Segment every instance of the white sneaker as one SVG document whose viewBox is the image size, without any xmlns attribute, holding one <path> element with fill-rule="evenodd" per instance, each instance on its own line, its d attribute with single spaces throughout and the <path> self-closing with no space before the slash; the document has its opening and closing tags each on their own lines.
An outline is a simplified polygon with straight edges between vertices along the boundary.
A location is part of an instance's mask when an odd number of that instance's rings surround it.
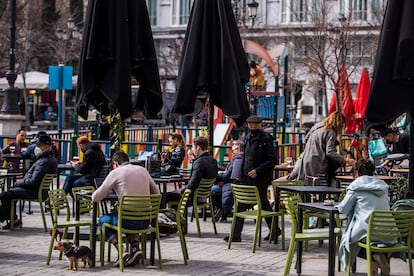
<svg viewBox="0 0 414 276">
<path fill-rule="evenodd" d="M 128 252 L 124 252 L 123 255 L 124 266 L 125 266 L 129 259 L 129 255 L 130 256 Z M 119 267 L 120 263 L 119 259 L 119 255 L 118 258 L 114 263 L 113 266 L 115 267 Z"/>
</svg>

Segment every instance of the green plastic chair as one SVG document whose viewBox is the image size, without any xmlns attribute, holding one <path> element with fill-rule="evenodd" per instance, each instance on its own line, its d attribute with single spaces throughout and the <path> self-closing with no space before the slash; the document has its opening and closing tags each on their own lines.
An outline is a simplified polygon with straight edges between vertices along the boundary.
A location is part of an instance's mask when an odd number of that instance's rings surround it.
<svg viewBox="0 0 414 276">
<path fill-rule="evenodd" d="M 47 232 L 47 227 L 45 215 L 45 206 L 48 200 L 48 198 L 43 199 L 42 195 L 44 191 L 49 191 L 54 177 L 56 175 L 52 174 L 48 174 L 47 172 L 43 178 L 38 190 L 38 197 L 35 199 L 24 199 L 20 198 L 14 199 L 11 202 L 10 223 L 10 230 L 12 231 L 14 228 L 14 219 L 16 202 L 18 201 L 22 202 L 27 201 L 34 202 L 38 202 L 40 206 L 40 209 L 42 217 L 43 224 L 45 232 Z M 22 220 L 22 207 L 20 202 L 19 215 L 21 222 Z M 22 224 L 20 224 L 20 229 L 22 226 Z"/>
<path fill-rule="evenodd" d="M 181 217 L 185 217 L 187 220 L 186 215 L 186 205 L 191 193 L 191 189 L 186 189 L 182 195 L 182 196 L 177 208 L 176 218 L 176 222 L 170 224 L 160 223 L 160 226 L 173 228 L 177 230 L 179 235 L 181 246 L 182 251 L 185 265 L 187 265 L 187 262 L 189 258 L 184 234 L 181 223 Z"/>
<path fill-rule="evenodd" d="M 81 214 L 90 213 L 93 209 L 93 204 L 92 200 L 88 199 L 79 199 L 79 213 Z M 72 193 L 74 197 L 74 202 L 77 202 L 77 194 L 75 193 L 82 191 L 89 191 L 87 192 L 92 193 L 97 189 L 93 186 L 82 186 L 80 187 L 73 187 L 72 189 Z M 99 208 L 98 209 L 97 217 L 99 218 L 100 215 Z"/>
<path fill-rule="evenodd" d="M 298 233 L 298 217 L 297 206 L 294 206 L 299 202 L 301 202 L 301 198 L 299 196 L 295 196 L 284 201 L 285 207 L 291 221 L 292 226 L 291 229 L 291 238 L 289 246 L 287 258 L 283 275 L 285 276 L 289 274 L 296 245 L 297 242 L 307 241 L 314 240 L 320 241 L 329 239 L 329 229 L 325 228 L 307 229 L 303 229 L 302 232 Z M 340 228 L 335 228 L 334 232 L 338 239 L 338 244 L 339 244 L 342 232 Z"/>
<path fill-rule="evenodd" d="M 196 220 L 197 229 L 198 233 L 198 237 L 201 237 L 201 232 L 199 220 L 199 216 L 198 209 L 204 210 L 204 220 L 206 220 L 205 208 L 209 207 L 210 212 L 214 229 L 214 232 L 217 236 L 217 231 L 215 222 L 214 209 L 212 204 L 211 193 L 211 187 L 215 184 L 215 179 L 201 179 L 199 186 L 194 192 L 193 199 L 193 215 Z"/>
<path fill-rule="evenodd" d="M 372 274 L 371 266 L 372 256 L 373 253 L 377 253 L 386 254 L 396 252 L 407 252 L 410 276 L 413 276 L 412 252 L 411 254 L 412 246 L 412 239 L 414 228 L 414 210 L 402 210 L 400 211 L 373 211 L 370 217 L 367 235 L 365 241 L 360 241 L 351 245 L 361 247 L 366 249 L 367 255 L 368 276 Z M 371 241 L 386 240 L 392 240 L 394 239 L 398 241 L 396 244 L 386 247 L 379 247 L 377 243 Z M 350 275 L 351 267 L 351 261 L 352 257 L 349 253 L 347 264 L 346 275 Z"/>
<path fill-rule="evenodd" d="M 140 194 L 130 194 L 128 195 L 124 195 L 121 200 L 118 209 L 118 225 L 116 226 L 106 223 L 102 224 L 101 236 L 106 238 L 106 229 L 109 228 L 117 231 L 118 235 L 117 234 L 118 241 L 122 241 L 122 234 L 141 234 L 141 242 L 145 243 L 147 233 L 154 233 L 156 237 L 159 261 L 159 268 L 162 269 L 162 263 L 160 243 L 160 237 L 158 219 L 158 214 L 162 198 L 161 194 L 142 195 Z M 122 220 L 150 220 L 151 222 L 148 228 L 137 230 L 126 229 L 122 227 Z M 124 269 L 123 252 L 122 242 L 118 242 L 119 266 L 121 273 Z M 104 266 L 104 250 L 105 240 L 103 237 L 100 242 L 100 256 L 101 266 Z M 145 246 L 143 244 L 142 248 L 145 257 Z"/>
<path fill-rule="evenodd" d="M 285 191 L 280 191 L 279 195 L 280 201 L 279 203 L 273 203 L 275 204 L 279 204 L 279 211 L 283 213 L 283 215 L 281 215 L 281 229 L 283 229 L 282 234 L 282 250 L 285 250 L 285 218 L 284 214 L 287 214 L 286 209 L 283 204 L 280 204 L 285 200 L 292 196 L 294 196 L 296 193 Z M 302 180 L 295 180 L 277 181 L 273 180 L 275 181 L 272 181 L 272 189 L 275 196 L 276 192 L 276 187 L 279 186 L 303 186 L 304 184 Z"/>
<path fill-rule="evenodd" d="M 84 226 L 89 227 L 90 231 L 89 235 L 90 243 L 90 247 L 92 247 L 91 241 L 92 233 L 92 221 L 71 220 L 70 209 L 67 197 L 63 189 L 55 189 L 49 191 L 49 197 L 51 209 L 53 213 L 53 227 L 52 231 L 51 238 L 47 260 L 45 264 L 49 265 L 54 244 L 57 234 L 58 228 L 63 228 L 62 239 L 65 239 L 68 232 L 68 228 L 82 227 Z M 76 244 L 76 236 L 74 235 L 73 243 Z M 60 252 L 59 261 L 62 257 L 62 252 Z"/>
<path fill-rule="evenodd" d="M 233 238 L 235 225 L 237 217 L 245 219 L 252 219 L 256 221 L 256 225 L 253 243 L 253 247 L 252 252 L 255 254 L 258 235 L 259 235 L 259 247 L 260 245 L 262 219 L 269 217 L 273 218 L 270 231 L 269 242 L 273 239 L 272 238 L 275 217 L 283 216 L 283 212 L 280 211 L 278 212 L 262 210 L 262 206 L 259 193 L 257 187 L 255 186 L 239 185 L 231 184 L 234 200 L 234 205 L 233 216 L 230 234 L 228 244 L 228 249 L 232 248 L 231 247 L 231 243 Z M 257 206 L 257 209 L 248 210 L 239 212 L 238 209 L 239 204 L 244 204 L 248 205 Z M 284 243 L 284 235 L 283 233 L 284 229 L 282 229 L 282 243 Z"/>
</svg>

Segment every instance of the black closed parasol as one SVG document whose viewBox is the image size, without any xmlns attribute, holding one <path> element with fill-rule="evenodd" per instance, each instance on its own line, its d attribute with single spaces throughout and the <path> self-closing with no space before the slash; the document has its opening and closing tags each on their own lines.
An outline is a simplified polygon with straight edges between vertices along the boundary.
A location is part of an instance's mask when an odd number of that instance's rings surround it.
<svg viewBox="0 0 414 276">
<path fill-rule="evenodd" d="M 249 115 L 248 103 L 243 85 L 249 81 L 249 68 L 232 8 L 230 0 L 195 0 L 191 12 L 184 43 L 177 80 L 175 104 L 171 112 L 181 114 L 193 114 L 196 101 L 201 100 L 204 105 L 206 96 L 210 95 L 210 102 L 222 109 L 224 114 L 232 118 L 240 127 Z"/>
<path fill-rule="evenodd" d="M 76 97 L 76 109 L 79 115 L 86 119 L 90 103 L 105 115 L 119 112 L 122 118 L 126 118 L 132 115 L 135 108 L 142 110 L 146 116 L 156 115 L 163 106 L 157 61 L 147 7 L 145 0 L 126 0 L 118 1 L 96 0 L 89 0 L 85 24 L 82 48 L 79 69 L 78 83 Z M 131 77 L 135 78 L 139 84 L 137 104 L 133 107 L 131 95 Z"/>
<path fill-rule="evenodd" d="M 374 128 L 381 131 L 395 120 L 400 115 L 405 112 L 409 112 L 413 115 L 414 109 L 414 17 L 414 1 L 410 0 L 400 0 L 398 1 L 388 1 L 380 36 L 371 88 L 365 115 L 365 129 Z M 414 158 L 414 154 L 410 154 L 410 183 L 409 187 L 410 197 L 414 197 L 414 176 L 413 172 Z M 413 123 L 411 119 L 410 147 L 412 152 L 414 144 Z"/>
</svg>

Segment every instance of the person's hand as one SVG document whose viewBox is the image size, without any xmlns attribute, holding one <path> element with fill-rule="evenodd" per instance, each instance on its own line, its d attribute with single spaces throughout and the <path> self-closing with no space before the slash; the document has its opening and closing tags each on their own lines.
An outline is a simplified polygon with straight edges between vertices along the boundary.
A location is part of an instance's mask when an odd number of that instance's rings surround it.
<svg viewBox="0 0 414 276">
<path fill-rule="evenodd" d="M 255 169 L 252 170 L 248 172 L 248 176 L 252 178 L 256 178 L 257 177 L 257 173 Z"/>
</svg>

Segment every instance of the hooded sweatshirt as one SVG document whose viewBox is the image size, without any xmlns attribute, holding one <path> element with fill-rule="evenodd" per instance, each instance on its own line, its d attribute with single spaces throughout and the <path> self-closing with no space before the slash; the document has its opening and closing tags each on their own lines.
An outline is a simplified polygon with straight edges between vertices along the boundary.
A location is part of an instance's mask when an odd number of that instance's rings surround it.
<svg viewBox="0 0 414 276">
<path fill-rule="evenodd" d="M 361 240 L 365 238 L 367 234 L 369 218 L 373 210 L 389 210 L 388 185 L 383 181 L 374 176 L 369 176 L 365 175 L 359 177 L 352 182 L 347 188 L 346 196 L 345 197 L 338 207 L 339 212 L 348 215 L 348 222 L 340 244 L 339 253 L 342 267 L 346 267 L 347 256 L 350 251 L 350 244 Z M 354 247 L 352 250 L 352 263 L 353 263 L 358 253 L 360 248 Z M 391 244 L 395 241 L 387 240 L 377 242 L 388 244 Z"/>
</svg>

